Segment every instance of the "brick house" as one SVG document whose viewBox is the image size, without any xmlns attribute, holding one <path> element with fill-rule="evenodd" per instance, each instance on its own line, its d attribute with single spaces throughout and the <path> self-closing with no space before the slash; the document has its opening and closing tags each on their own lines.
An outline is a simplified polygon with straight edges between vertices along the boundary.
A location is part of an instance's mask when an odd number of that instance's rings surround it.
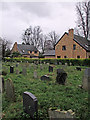
<svg viewBox="0 0 90 120">
<path fill-rule="evenodd" d="M 39 52 L 36 47 L 35 47 L 32 45 L 27 45 L 21 44 L 17 44 L 17 42 L 14 43 L 16 44 L 14 44 L 12 49 L 11 52 L 11 53 L 15 52 L 19 52 L 22 56 L 23 57 L 34 58 L 38 58 L 39 54 Z"/>
<path fill-rule="evenodd" d="M 90 58 L 90 41 L 85 39 L 85 38 L 74 34 L 74 30 L 73 29 L 69 29 L 68 33 L 65 32 L 63 35 L 55 45 L 55 57 L 58 58 Z"/>
</svg>

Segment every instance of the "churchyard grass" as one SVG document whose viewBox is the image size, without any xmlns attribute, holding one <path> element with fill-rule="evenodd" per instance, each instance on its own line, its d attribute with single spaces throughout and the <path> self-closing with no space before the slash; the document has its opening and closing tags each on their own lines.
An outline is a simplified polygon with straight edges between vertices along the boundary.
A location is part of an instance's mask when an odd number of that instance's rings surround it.
<svg viewBox="0 0 90 120">
<path fill-rule="evenodd" d="M 4 71 L 8 72 L 6 76 L 3 76 L 5 80 L 6 81 L 9 77 L 13 82 L 15 90 L 16 101 L 14 102 L 9 102 L 6 97 L 6 93 L 4 92 L 2 96 L 2 105 L 3 119 L 6 118 L 8 118 L 12 120 L 12 118 L 23 119 L 29 118 L 29 116 L 23 112 L 23 96 L 22 98 L 23 92 L 27 91 L 30 92 L 36 96 L 38 100 L 38 116 L 44 120 L 48 120 L 48 110 L 51 106 L 52 108 L 56 107 L 57 109 L 66 110 L 71 109 L 75 112 L 76 116 L 79 120 L 88 120 L 88 92 L 84 90 L 77 86 L 82 84 L 82 80 L 85 68 L 87 67 L 83 66 L 79 66 L 82 68 L 82 71 L 78 71 L 74 68 L 76 68 L 76 66 L 67 66 L 63 67 L 62 65 L 52 65 L 53 67 L 53 72 L 49 72 L 48 67 L 48 65 L 44 64 L 43 65 L 43 70 L 40 70 L 40 64 L 36 70 L 38 75 L 38 77 L 36 80 L 33 76 L 34 70 L 35 70 L 32 64 L 31 63 L 29 68 L 29 63 L 20 63 L 17 68 L 16 65 L 16 63 L 9 63 L 11 62 L 4 63 L 3 61 L 3 67 L 4 67 L 8 68 Z M 57 71 L 55 71 L 59 68 L 62 68 L 67 74 L 67 81 L 66 85 L 60 85 L 56 83 L 56 77 Z M 27 66 L 26 69 L 27 69 L 27 73 L 26 75 L 20 74 L 16 74 L 16 70 L 18 67 L 19 71 L 22 71 L 22 66 Z M 40 77 L 43 75 L 47 75 L 46 74 L 52 79 L 49 81 L 41 81 Z M 13 65 L 14 67 L 14 73 L 10 73 L 10 65 Z"/>
</svg>

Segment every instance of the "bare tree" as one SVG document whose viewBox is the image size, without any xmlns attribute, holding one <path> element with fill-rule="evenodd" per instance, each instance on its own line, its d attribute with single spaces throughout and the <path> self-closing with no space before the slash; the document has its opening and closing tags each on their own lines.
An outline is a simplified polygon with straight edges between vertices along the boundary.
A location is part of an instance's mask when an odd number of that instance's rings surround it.
<svg viewBox="0 0 90 120">
<path fill-rule="evenodd" d="M 31 25 L 30 27 L 26 29 L 22 37 L 22 41 L 23 40 L 25 44 L 34 45 L 38 50 L 43 40 L 43 37 L 42 30 L 40 26 L 35 26 L 34 29 Z"/>
<path fill-rule="evenodd" d="M 10 55 L 10 50 L 11 42 L 5 39 L 0 38 L 0 44 L 2 51 L 2 57 L 6 57 L 6 56 Z"/>
<path fill-rule="evenodd" d="M 89 27 L 88 23 L 89 19 L 89 2 L 80 2 L 76 4 L 77 16 L 78 14 L 77 24 L 76 31 L 79 35 L 83 35 L 87 40 L 89 32 Z"/>
<path fill-rule="evenodd" d="M 53 48 L 55 44 L 59 37 L 59 36 L 55 31 L 51 31 L 48 35 L 50 40 L 52 41 L 52 42 Z"/>
</svg>

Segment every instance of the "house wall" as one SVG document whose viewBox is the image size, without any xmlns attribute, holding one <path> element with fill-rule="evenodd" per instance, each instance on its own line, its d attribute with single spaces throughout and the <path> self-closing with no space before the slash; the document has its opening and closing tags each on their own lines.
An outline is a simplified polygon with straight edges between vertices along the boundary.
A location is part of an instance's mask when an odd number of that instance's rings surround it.
<svg viewBox="0 0 90 120">
<path fill-rule="evenodd" d="M 70 29 L 67 35 L 66 33 L 57 44 L 55 47 L 55 54 L 57 59 L 57 56 L 61 56 L 61 58 L 64 58 L 65 55 L 67 58 L 77 58 L 77 56 L 80 56 L 80 58 L 86 58 L 86 50 L 83 48 L 73 40 L 74 36 L 73 33 L 73 29 Z M 76 46 L 76 50 L 73 50 L 73 44 L 77 45 Z M 66 46 L 66 50 L 62 50 L 62 46 L 66 45 L 64 46 Z"/>
<path fill-rule="evenodd" d="M 11 52 L 11 53 L 16 52 L 18 52 L 17 46 L 17 42 L 14 43 L 16 44 L 14 44 L 12 49 Z"/>
<path fill-rule="evenodd" d="M 49 59 L 50 58 L 57 58 L 54 56 L 46 56 L 44 57 Z"/>
<path fill-rule="evenodd" d="M 88 55 L 86 55 L 88 59 L 89 57 L 90 59 L 90 52 L 85 53 Z"/>
</svg>

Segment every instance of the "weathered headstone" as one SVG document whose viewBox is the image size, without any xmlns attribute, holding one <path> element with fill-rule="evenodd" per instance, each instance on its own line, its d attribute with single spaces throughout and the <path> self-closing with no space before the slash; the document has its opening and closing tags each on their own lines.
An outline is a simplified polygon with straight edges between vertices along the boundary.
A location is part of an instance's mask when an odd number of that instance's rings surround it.
<svg viewBox="0 0 90 120">
<path fill-rule="evenodd" d="M 72 66 L 72 63 L 70 61 L 69 65 Z"/>
<path fill-rule="evenodd" d="M 54 110 L 53 111 L 50 107 L 48 112 L 49 116 L 49 119 L 52 120 L 64 120 L 62 119 L 67 120 L 71 120 L 69 119 L 75 120 L 75 112 L 74 112 L 70 109 L 66 111 L 63 110 L 63 111 L 59 109 Z"/>
<path fill-rule="evenodd" d="M 56 82 L 60 84 L 65 85 L 66 77 L 67 77 L 67 73 L 62 69 L 57 69 L 57 73 Z"/>
<path fill-rule="evenodd" d="M 43 70 L 43 66 L 44 65 L 40 64 L 40 70 Z"/>
<path fill-rule="evenodd" d="M 90 68 L 86 68 L 84 74 L 84 76 L 82 82 L 82 88 L 86 90 L 89 90 L 90 92 Z"/>
<path fill-rule="evenodd" d="M 76 70 L 81 71 L 81 67 L 76 67 Z"/>
<path fill-rule="evenodd" d="M 33 77 L 36 79 L 37 77 L 38 79 L 37 71 L 35 69 Z"/>
<path fill-rule="evenodd" d="M 49 66 L 49 72 L 53 72 L 53 67 L 51 66 Z"/>
<path fill-rule="evenodd" d="M 12 66 L 10 66 L 10 73 L 14 73 L 14 67 Z"/>
<path fill-rule="evenodd" d="M 13 101 L 15 101 L 15 95 L 14 86 L 12 80 L 8 79 L 7 78 L 5 88 L 6 94 L 6 98 L 7 96 L 8 100 Z"/>
<path fill-rule="evenodd" d="M 49 63 L 46 64 L 49 65 Z"/>
<path fill-rule="evenodd" d="M 16 70 L 16 74 L 18 75 L 19 74 L 19 70 L 17 68 Z"/>
<path fill-rule="evenodd" d="M 59 65 L 62 65 L 61 61 L 60 63 L 59 61 Z"/>
<path fill-rule="evenodd" d="M 35 118 L 35 114 L 36 114 L 36 118 L 37 118 L 38 112 L 38 100 L 37 99 L 32 93 L 28 92 L 24 92 L 23 95 L 23 106 L 24 112 L 30 115 L 32 119 L 33 118 L 34 119 Z"/>
<path fill-rule="evenodd" d="M 27 73 L 27 71 L 25 67 L 22 69 L 23 76 L 24 75 L 28 74 Z"/>
<path fill-rule="evenodd" d="M 3 76 L 2 78 L 2 92 L 4 92 L 5 88 L 5 84 Z"/>
<path fill-rule="evenodd" d="M 41 75 L 41 80 L 50 80 L 50 77 L 47 75 L 43 75 L 42 77 Z"/>
<path fill-rule="evenodd" d="M 65 66 L 69 65 L 67 64 L 69 63 L 65 63 Z"/>
</svg>

